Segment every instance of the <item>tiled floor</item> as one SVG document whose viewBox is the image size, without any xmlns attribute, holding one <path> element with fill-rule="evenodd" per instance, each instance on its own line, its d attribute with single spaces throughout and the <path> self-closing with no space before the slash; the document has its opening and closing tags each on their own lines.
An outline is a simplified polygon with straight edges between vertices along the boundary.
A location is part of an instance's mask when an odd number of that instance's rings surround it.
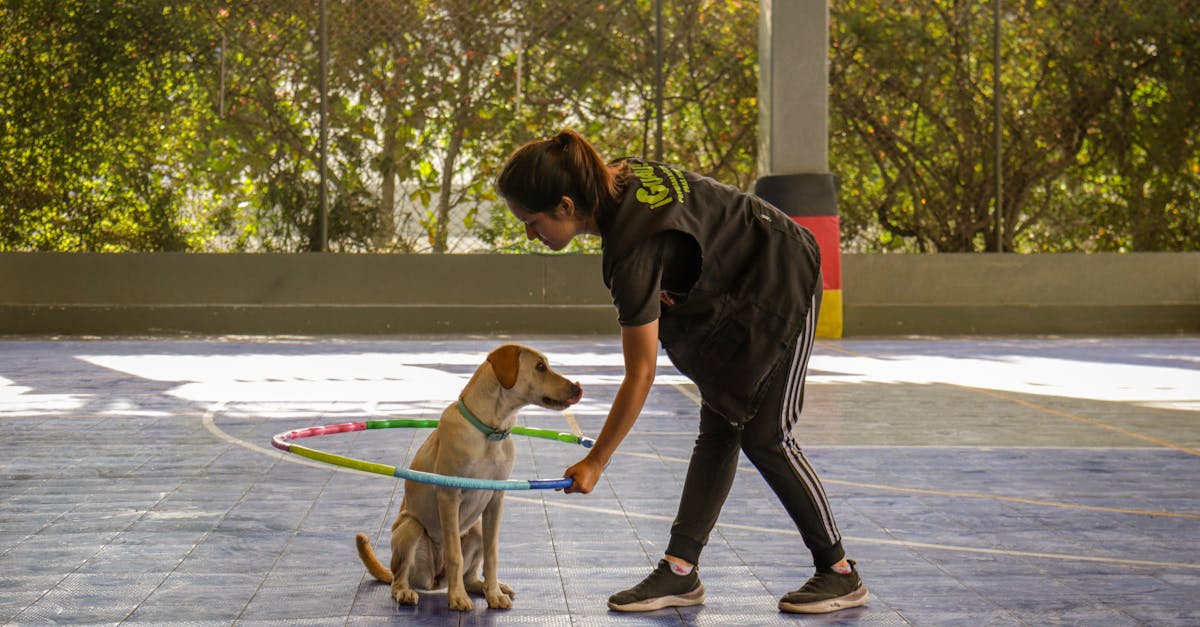
<svg viewBox="0 0 1200 627">
<path fill-rule="evenodd" d="M 777 598 L 809 577 L 811 561 L 786 516 L 755 471 L 745 462 L 701 565 L 708 601 L 699 607 L 628 616 L 608 612 L 604 599 L 646 575 L 665 546 L 696 423 L 695 392 L 665 362 L 646 410 L 591 496 L 519 490 L 507 493 L 499 574 L 518 593 L 512 610 L 488 610 L 482 598 L 468 613 L 449 612 L 444 591 L 425 594 L 417 607 L 398 607 L 385 586 L 367 577 L 352 548 L 355 532 L 369 532 L 384 555 L 403 485 L 394 479 L 313 463 L 271 449 L 271 435 L 300 427 L 392 417 L 437 417 L 486 353 L 507 338 L 241 338 L 114 340 L 0 340 L 0 624 L 173 624 L 749 625 L 790 624 L 1041 625 L 1200 625 L 1200 338 L 895 340 L 821 341 L 813 358 L 802 442 L 824 481 L 852 558 L 856 559 L 873 596 L 866 607 L 820 617 L 778 614 Z M 583 382 L 586 399 L 565 415 L 532 408 L 523 414 L 526 425 L 596 435 L 621 375 L 619 345 L 607 337 L 519 337 L 547 354 L 559 371 Z M 391 429 L 315 438 L 312 448 L 402 466 L 427 431 Z M 573 445 L 521 437 L 515 478 L 555 478 L 583 452 Z"/>
</svg>

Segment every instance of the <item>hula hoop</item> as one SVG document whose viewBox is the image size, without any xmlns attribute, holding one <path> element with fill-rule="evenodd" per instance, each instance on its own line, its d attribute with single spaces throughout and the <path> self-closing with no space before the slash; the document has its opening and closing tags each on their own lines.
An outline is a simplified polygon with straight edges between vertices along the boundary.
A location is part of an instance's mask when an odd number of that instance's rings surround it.
<svg viewBox="0 0 1200 627">
<path fill-rule="evenodd" d="M 492 480 L 436 474 L 370 462 L 324 452 L 293 443 L 292 440 L 325 435 L 389 428 L 435 428 L 439 420 L 405 419 L 354 422 L 300 429 L 278 434 L 272 438 L 272 444 L 275 448 L 313 460 L 342 467 L 445 487 L 464 489 L 497 490 L 566 489 L 574 483 L 570 478 L 547 480 Z M 511 434 L 554 440 L 591 448 L 595 441 L 590 438 L 549 430 L 514 426 Z"/>
</svg>

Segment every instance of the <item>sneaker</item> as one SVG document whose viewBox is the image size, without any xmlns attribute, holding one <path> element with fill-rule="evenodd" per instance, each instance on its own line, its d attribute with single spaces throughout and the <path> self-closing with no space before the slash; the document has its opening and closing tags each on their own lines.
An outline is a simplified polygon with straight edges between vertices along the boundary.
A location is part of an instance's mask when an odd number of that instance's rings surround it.
<svg viewBox="0 0 1200 627">
<path fill-rule="evenodd" d="M 655 570 L 641 582 L 632 588 L 612 595 L 608 601 L 608 607 L 614 611 L 631 612 L 649 611 L 669 607 L 678 607 L 702 604 L 706 595 L 698 576 L 698 567 L 694 567 L 691 573 L 684 575 L 675 574 L 667 561 L 662 559 Z"/>
<path fill-rule="evenodd" d="M 799 589 L 785 595 L 779 602 L 779 609 L 784 612 L 813 614 L 830 612 L 865 605 L 868 599 L 868 589 L 862 582 L 853 560 L 849 560 L 851 572 L 843 575 L 831 569 L 820 569 Z"/>
</svg>

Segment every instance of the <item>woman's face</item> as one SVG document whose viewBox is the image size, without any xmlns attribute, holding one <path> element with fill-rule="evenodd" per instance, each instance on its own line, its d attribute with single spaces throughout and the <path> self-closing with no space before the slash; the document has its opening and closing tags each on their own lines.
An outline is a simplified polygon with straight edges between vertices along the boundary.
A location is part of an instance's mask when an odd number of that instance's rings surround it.
<svg viewBox="0 0 1200 627">
<path fill-rule="evenodd" d="M 564 197 L 563 201 L 556 205 L 553 211 L 538 213 L 530 213 L 511 201 L 506 199 L 508 208 L 513 215 L 524 224 L 527 237 L 531 240 L 536 239 L 540 241 L 552 250 L 557 251 L 562 250 L 580 231 L 580 225 L 575 218 L 573 204 L 569 198 Z"/>
</svg>

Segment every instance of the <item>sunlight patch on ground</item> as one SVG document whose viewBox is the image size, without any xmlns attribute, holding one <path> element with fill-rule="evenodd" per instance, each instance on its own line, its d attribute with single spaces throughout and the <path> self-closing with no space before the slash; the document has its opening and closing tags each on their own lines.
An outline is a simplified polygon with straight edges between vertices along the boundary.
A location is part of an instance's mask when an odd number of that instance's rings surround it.
<svg viewBox="0 0 1200 627">
<path fill-rule="evenodd" d="M 1122 363 L 1085 362 L 1066 359 L 1022 356 L 997 356 L 964 358 L 922 355 L 890 356 L 886 358 L 835 355 L 814 357 L 811 362 L 809 381 L 813 383 L 875 383 L 944 384 L 1017 393 L 1116 402 L 1127 402 L 1160 408 L 1195 411 L 1200 407 L 1200 370 Z"/>
</svg>

